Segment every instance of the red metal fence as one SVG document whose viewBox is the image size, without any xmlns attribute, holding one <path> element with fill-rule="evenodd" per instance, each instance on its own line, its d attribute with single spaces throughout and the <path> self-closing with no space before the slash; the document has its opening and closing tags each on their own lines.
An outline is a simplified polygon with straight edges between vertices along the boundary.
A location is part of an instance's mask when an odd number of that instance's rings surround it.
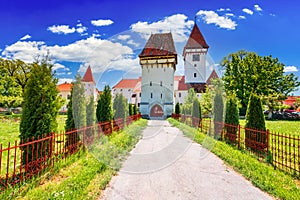
<svg viewBox="0 0 300 200">
<path fill-rule="evenodd" d="M 8 147 L 3 147 L 3 144 L 0 144 L 0 193 L 9 186 L 13 186 L 26 180 L 34 176 L 41 174 L 46 170 L 54 166 L 56 162 L 65 158 L 77 152 L 85 146 L 91 145 L 99 139 L 103 134 L 108 135 L 112 133 L 112 131 L 118 131 L 124 128 L 125 124 L 127 125 L 141 118 L 140 114 L 127 117 L 125 121 L 122 119 L 117 119 L 110 122 L 99 123 L 92 126 L 83 127 L 79 129 L 61 133 L 51 133 L 38 138 L 34 138 L 19 142 L 15 140 L 14 144 L 8 143 Z"/>
<path fill-rule="evenodd" d="M 181 122 L 194 127 L 200 128 L 202 132 L 212 136 L 216 131 L 215 126 L 220 126 L 221 127 L 219 139 L 225 142 L 237 147 L 239 149 L 248 151 L 256 155 L 262 161 L 268 162 L 274 166 L 274 168 L 277 168 L 289 173 L 299 178 L 300 176 L 300 137 L 292 135 L 275 133 L 268 130 L 264 131 L 247 128 L 237 125 L 226 124 L 221 122 L 214 122 L 210 119 L 200 119 L 196 120 L 189 116 L 179 115 L 173 114 L 172 116 L 173 118 L 181 121 Z M 200 123 L 194 123 L 195 121 Z"/>
</svg>

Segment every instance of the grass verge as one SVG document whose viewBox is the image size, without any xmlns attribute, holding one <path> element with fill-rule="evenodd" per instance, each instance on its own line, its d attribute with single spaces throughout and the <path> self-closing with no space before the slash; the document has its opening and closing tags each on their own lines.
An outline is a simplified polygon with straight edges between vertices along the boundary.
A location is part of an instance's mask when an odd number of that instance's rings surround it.
<svg viewBox="0 0 300 200">
<path fill-rule="evenodd" d="M 98 198 L 103 190 L 117 171 L 116 169 L 112 169 L 109 164 L 96 158 L 93 153 L 86 151 L 79 156 L 73 155 L 71 159 L 67 158 L 67 163 L 63 161 L 56 165 L 56 169 L 47 173 L 40 178 L 27 183 L 19 188 L 11 188 L 10 191 L 3 193 L 0 199 L 12 199 L 12 192 L 17 193 L 13 198 L 18 199 L 28 199 L 32 200 L 39 199 L 94 199 Z M 110 161 L 115 160 L 116 156 L 120 158 L 118 162 L 120 162 L 119 166 L 121 166 L 121 162 L 125 159 L 129 152 L 137 142 L 141 136 L 141 132 L 147 125 L 147 120 L 141 119 L 125 128 L 125 129 L 117 133 L 114 133 L 109 136 L 102 136 L 106 142 L 105 144 L 100 142 L 95 148 L 101 149 L 104 151 L 100 154 L 105 157 L 105 161 Z M 116 152 L 122 152 L 122 155 L 114 154 L 104 154 L 110 151 L 112 145 L 116 148 Z M 21 192 L 17 191 L 20 189 Z"/>
<path fill-rule="evenodd" d="M 300 194 L 299 183 L 290 176 L 278 170 L 276 170 L 272 167 L 260 162 L 255 158 L 228 145 L 220 141 L 216 141 L 212 138 L 200 132 L 193 128 L 181 123 L 169 117 L 168 121 L 174 126 L 180 129 L 185 135 L 189 137 L 194 136 L 194 141 L 201 144 L 205 147 L 210 147 L 213 142 L 214 146 L 211 151 L 223 160 L 250 181 L 256 186 L 266 192 L 277 198 L 284 199 L 290 199 L 292 200 L 300 198 Z"/>
</svg>

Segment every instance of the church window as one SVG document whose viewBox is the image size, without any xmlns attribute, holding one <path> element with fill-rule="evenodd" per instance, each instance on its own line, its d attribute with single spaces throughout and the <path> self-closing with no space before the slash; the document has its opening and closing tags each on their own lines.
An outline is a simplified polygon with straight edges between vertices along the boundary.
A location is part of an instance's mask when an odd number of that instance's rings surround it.
<svg viewBox="0 0 300 200">
<path fill-rule="evenodd" d="M 194 78 L 198 77 L 197 76 L 197 73 L 194 73 Z"/>
<path fill-rule="evenodd" d="M 162 81 L 160 81 L 160 86 L 162 86 Z"/>
<path fill-rule="evenodd" d="M 181 98 L 181 92 L 179 92 L 178 96 L 179 94 L 179 98 Z"/>
<path fill-rule="evenodd" d="M 194 67 L 197 67 L 197 64 L 194 64 Z"/>
<path fill-rule="evenodd" d="M 141 93 L 139 93 L 139 97 L 141 97 Z"/>
<path fill-rule="evenodd" d="M 194 54 L 193 57 L 193 61 L 200 61 L 200 54 Z"/>
<path fill-rule="evenodd" d="M 150 81 L 150 86 L 152 86 L 152 81 Z"/>
<path fill-rule="evenodd" d="M 163 95 L 161 92 L 161 100 Z"/>
<path fill-rule="evenodd" d="M 149 94 L 151 95 L 151 98 L 153 98 L 153 93 Z"/>
</svg>

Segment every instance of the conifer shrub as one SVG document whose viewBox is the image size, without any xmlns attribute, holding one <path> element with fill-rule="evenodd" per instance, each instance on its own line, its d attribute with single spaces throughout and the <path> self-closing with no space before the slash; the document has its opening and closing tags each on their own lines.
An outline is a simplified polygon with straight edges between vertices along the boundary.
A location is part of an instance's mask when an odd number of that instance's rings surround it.
<svg viewBox="0 0 300 200">
<path fill-rule="evenodd" d="M 214 119 L 213 117 L 214 125 L 214 138 L 216 139 L 220 139 L 221 134 L 222 130 L 223 116 L 224 105 L 222 96 L 222 92 L 219 90 L 217 90 L 214 99 L 213 109 Z"/>
<path fill-rule="evenodd" d="M 175 106 L 175 114 L 180 114 L 180 105 L 178 101 Z"/>
<path fill-rule="evenodd" d="M 237 134 L 239 122 L 239 111 L 237 103 L 237 99 L 233 96 L 229 97 L 228 97 L 226 102 L 225 121 L 225 125 L 226 123 L 225 130 L 226 130 L 225 137 L 226 141 L 230 142 L 231 143 L 236 143 Z"/>
</svg>

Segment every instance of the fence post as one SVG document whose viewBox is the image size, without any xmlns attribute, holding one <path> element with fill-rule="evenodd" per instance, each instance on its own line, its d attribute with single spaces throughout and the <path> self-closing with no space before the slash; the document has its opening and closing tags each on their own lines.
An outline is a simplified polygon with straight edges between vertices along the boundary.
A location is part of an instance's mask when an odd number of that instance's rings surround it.
<svg viewBox="0 0 300 200">
<path fill-rule="evenodd" d="M 270 133 L 269 135 L 269 130 L 268 128 L 266 132 L 267 134 L 267 155 L 269 152 L 269 142 L 270 144 L 269 140 L 269 137 Z"/>
<path fill-rule="evenodd" d="M 240 124 L 238 124 L 238 149 L 240 149 Z"/>
</svg>

